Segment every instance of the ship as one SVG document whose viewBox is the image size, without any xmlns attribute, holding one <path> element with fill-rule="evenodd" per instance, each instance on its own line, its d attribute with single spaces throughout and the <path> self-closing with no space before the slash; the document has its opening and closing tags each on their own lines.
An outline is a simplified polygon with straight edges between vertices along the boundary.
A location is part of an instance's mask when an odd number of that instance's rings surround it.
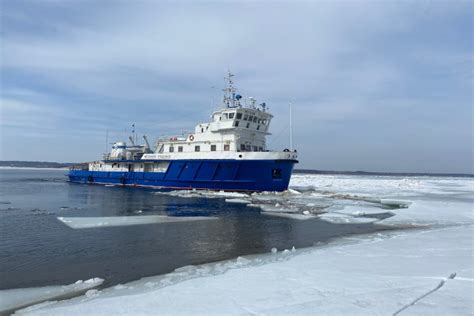
<svg viewBox="0 0 474 316">
<path fill-rule="evenodd" d="M 72 166 L 67 175 L 70 182 L 78 183 L 129 186 L 169 190 L 184 189 L 189 190 L 200 189 L 230 191 L 259 192 L 264 191 L 282 191 L 287 190 L 294 166 L 297 162 L 297 152 L 292 147 L 278 151 L 268 150 L 266 141 L 273 116 L 265 103 L 257 103 L 256 99 L 251 97 L 244 100 L 234 87 L 233 74 L 228 72 L 225 78 L 226 86 L 223 90 L 222 104 L 212 113 L 208 122 L 197 124 L 193 132 L 184 132 L 180 134 L 158 137 L 152 149 L 146 136 L 143 136 L 144 144 L 138 144 L 134 129 L 128 143 L 124 141 L 113 142 L 110 152 L 105 153 L 102 160 Z"/>
</svg>

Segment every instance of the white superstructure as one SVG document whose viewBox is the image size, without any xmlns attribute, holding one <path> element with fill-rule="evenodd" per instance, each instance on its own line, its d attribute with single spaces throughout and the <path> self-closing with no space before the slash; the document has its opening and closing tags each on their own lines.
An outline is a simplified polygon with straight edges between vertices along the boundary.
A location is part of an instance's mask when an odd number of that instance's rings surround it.
<svg viewBox="0 0 474 316">
<path fill-rule="evenodd" d="M 232 80 L 233 74 L 229 72 L 226 78 L 227 86 L 224 90 L 222 107 L 212 113 L 209 122 L 197 124 L 193 132 L 161 137 L 157 140 L 153 152 L 145 145 L 136 145 L 131 137 L 132 146 L 127 146 L 126 142 L 118 142 L 113 144 L 111 153 L 107 155 L 105 165 L 96 162 L 91 166 L 93 170 L 116 170 L 121 167 L 118 162 L 113 166 L 108 166 L 112 161 L 129 160 L 165 160 L 188 159 L 231 159 L 254 160 L 281 159 L 297 159 L 297 152 L 286 150 L 278 152 L 269 151 L 266 145 L 266 136 L 270 135 L 269 128 L 273 115 L 268 112 L 265 102 L 257 105 L 255 98 L 250 97 L 248 105 L 244 106 L 240 95 L 236 93 Z"/>
</svg>

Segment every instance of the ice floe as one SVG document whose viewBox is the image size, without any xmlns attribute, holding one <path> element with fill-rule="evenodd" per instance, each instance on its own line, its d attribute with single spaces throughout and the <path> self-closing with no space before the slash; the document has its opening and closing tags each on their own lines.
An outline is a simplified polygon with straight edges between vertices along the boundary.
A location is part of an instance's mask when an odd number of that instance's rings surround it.
<svg viewBox="0 0 474 316">
<path fill-rule="evenodd" d="M 169 195 L 174 196 L 186 198 L 194 198 L 198 197 L 209 198 L 245 198 L 249 196 L 248 194 L 237 192 L 217 191 L 207 190 L 175 190 L 171 191 L 163 191 L 153 192 L 153 194 L 165 195 Z"/>
<path fill-rule="evenodd" d="M 0 315 L 7 315 L 18 309 L 34 304 L 38 304 L 45 301 L 67 299 L 84 293 L 102 284 L 104 280 L 99 278 L 95 278 L 84 281 L 81 280 L 69 285 L 57 286 L 51 286 L 32 288 L 25 288 L 6 290 L 0 290 Z"/>
<path fill-rule="evenodd" d="M 354 224 L 367 223 L 371 223 L 379 221 L 379 220 L 380 219 L 376 218 L 357 216 L 353 216 L 344 214 L 336 213 L 325 213 L 318 216 L 320 219 L 328 222 L 342 224 L 340 223 L 347 224 Z"/>
<path fill-rule="evenodd" d="M 261 214 L 267 216 L 271 216 L 280 217 L 298 220 L 307 220 L 316 218 L 317 216 L 308 213 L 306 214 L 288 213 L 282 212 L 278 212 L 262 211 Z"/>
<path fill-rule="evenodd" d="M 147 215 L 143 216 L 125 216 L 103 217 L 57 217 L 57 219 L 71 228 L 76 229 L 94 228 L 101 227 L 124 226 L 137 225 L 150 224 L 167 223 L 186 222 L 208 220 L 214 220 L 218 218 L 214 217 L 205 217 L 201 216 L 183 217 L 181 216 L 175 217 L 160 215 Z"/>
<path fill-rule="evenodd" d="M 225 202 L 229 203 L 246 204 L 250 204 L 251 202 L 250 200 L 238 198 L 227 198 L 226 197 Z"/>
</svg>

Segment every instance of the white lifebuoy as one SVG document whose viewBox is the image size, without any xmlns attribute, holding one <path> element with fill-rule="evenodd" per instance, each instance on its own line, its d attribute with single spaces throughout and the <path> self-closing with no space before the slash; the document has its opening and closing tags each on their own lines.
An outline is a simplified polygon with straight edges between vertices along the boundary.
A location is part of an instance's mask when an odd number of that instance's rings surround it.
<svg viewBox="0 0 474 316">
<path fill-rule="evenodd" d="M 189 140 L 192 141 L 194 140 L 194 135 L 191 134 L 189 137 Z"/>
</svg>

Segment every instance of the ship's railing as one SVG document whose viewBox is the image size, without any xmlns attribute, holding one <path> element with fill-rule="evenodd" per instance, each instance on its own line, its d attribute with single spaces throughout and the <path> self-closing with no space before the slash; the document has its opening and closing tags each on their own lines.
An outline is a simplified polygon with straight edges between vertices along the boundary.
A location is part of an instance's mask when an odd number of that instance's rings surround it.
<svg viewBox="0 0 474 316">
<path fill-rule="evenodd" d="M 167 141 L 186 141 L 189 135 L 193 133 L 187 132 L 184 133 L 179 135 L 162 135 L 158 137 L 158 142 Z"/>
<path fill-rule="evenodd" d="M 71 166 L 69 169 L 72 170 L 77 170 L 88 171 L 89 169 L 89 164 L 87 163 L 79 163 L 81 164 L 76 164 Z"/>
</svg>

